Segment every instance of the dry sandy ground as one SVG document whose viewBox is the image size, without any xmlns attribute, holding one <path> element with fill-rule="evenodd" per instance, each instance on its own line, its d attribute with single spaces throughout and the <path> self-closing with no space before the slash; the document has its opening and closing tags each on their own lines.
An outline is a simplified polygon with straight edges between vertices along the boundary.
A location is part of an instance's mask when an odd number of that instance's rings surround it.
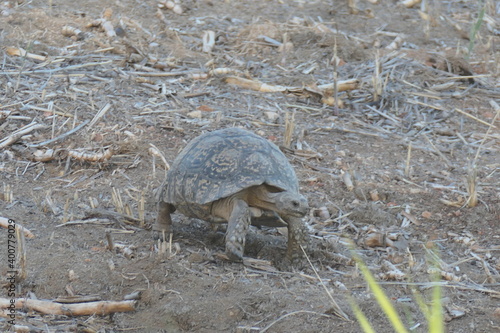
<svg viewBox="0 0 500 333">
<path fill-rule="evenodd" d="M 447 332 L 495 332 L 500 328 L 500 136 L 497 104 L 500 100 L 499 4 L 486 0 L 484 20 L 473 41 L 470 59 L 466 61 L 471 28 L 476 22 L 480 10 L 476 1 L 427 1 L 427 7 L 408 8 L 395 1 L 356 1 L 354 9 L 345 1 L 182 1 L 182 15 L 151 1 L 52 1 L 2 1 L 0 24 L 1 65 L 0 72 L 0 141 L 0 171 L 0 217 L 9 218 L 32 231 L 35 237 L 24 241 L 25 262 L 16 261 L 25 274 L 15 281 L 15 296 L 52 301 L 69 296 L 86 296 L 93 300 L 118 301 L 136 294 L 135 311 L 101 315 L 49 314 L 18 306 L 15 322 L 33 332 L 361 332 L 348 302 L 351 296 L 379 333 L 392 330 L 353 261 L 347 242 L 355 241 L 359 253 L 396 306 L 404 324 L 414 332 L 427 332 L 427 322 L 417 303 L 416 292 L 430 305 L 434 269 L 439 276 Z M 311 213 L 305 218 L 317 248 L 310 255 L 311 263 L 295 269 L 281 265 L 287 240 L 281 229 L 253 229 L 249 232 L 245 265 L 223 260 L 223 227 L 215 231 L 204 222 L 174 214 L 173 252 L 160 254 L 149 230 L 156 217 L 155 190 L 163 181 L 167 167 L 189 140 L 206 131 L 237 126 L 251 130 L 283 147 L 286 121 L 294 125 L 289 148 L 284 149 L 299 177 L 301 191 L 310 201 Z M 0 244 L 1 297 L 9 301 L 8 230 L 1 229 Z M 337 80 L 354 80 L 356 85 L 345 91 L 323 88 Z M 351 320 L 337 318 L 329 293 Z M 0 316 L 1 331 L 11 330 L 5 311 Z M 469 207 L 471 187 L 478 198 L 477 206 Z M 212 33 L 215 37 L 213 47 L 203 51 Z M 108 238 L 116 245 L 110 252 Z"/>
</svg>

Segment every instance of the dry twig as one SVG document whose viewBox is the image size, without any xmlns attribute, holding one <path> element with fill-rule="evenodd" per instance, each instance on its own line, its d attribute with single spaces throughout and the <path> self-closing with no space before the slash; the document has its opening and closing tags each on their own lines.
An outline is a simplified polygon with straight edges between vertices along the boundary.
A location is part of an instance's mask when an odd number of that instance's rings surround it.
<svg viewBox="0 0 500 333">
<path fill-rule="evenodd" d="M 40 300 L 21 298 L 15 299 L 15 307 L 19 309 L 23 308 L 39 312 L 45 314 L 58 315 L 73 316 L 96 315 L 105 315 L 120 312 L 129 312 L 135 310 L 136 301 L 104 301 L 75 304 L 62 304 L 51 301 Z M 0 309 L 6 309 L 10 304 L 11 299 L 0 298 Z"/>
<path fill-rule="evenodd" d="M 13 144 L 17 141 L 23 136 L 30 133 L 35 130 L 47 128 L 47 126 L 42 124 L 39 124 L 35 122 L 29 123 L 31 124 L 26 125 L 10 134 L 10 135 L 0 140 L 0 149 L 3 149 Z"/>
<path fill-rule="evenodd" d="M 57 141 L 62 140 L 75 133 L 86 125 L 91 121 L 87 120 L 86 120 L 71 130 L 58 136 L 54 138 L 40 143 L 34 144 L 28 144 L 28 147 L 35 148 L 47 145 Z"/>
</svg>

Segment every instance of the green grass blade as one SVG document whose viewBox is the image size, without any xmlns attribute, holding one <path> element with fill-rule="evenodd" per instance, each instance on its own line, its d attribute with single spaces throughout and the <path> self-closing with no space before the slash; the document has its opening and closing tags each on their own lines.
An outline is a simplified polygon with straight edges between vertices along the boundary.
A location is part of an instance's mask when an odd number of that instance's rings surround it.
<svg viewBox="0 0 500 333">
<path fill-rule="evenodd" d="M 382 289 L 377 283 L 374 277 L 369 270 L 362 260 L 354 253 L 354 257 L 358 264 L 362 273 L 377 301 L 382 309 L 389 320 L 395 331 L 399 333 L 408 333 L 408 332 L 398 315 L 395 309 L 389 299 L 385 294 Z"/>
<path fill-rule="evenodd" d="M 356 317 L 357 321 L 365 333 L 376 333 L 366 316 L 364 314 L 354 300 L 351 299 L 350 302 L 351 307 Z"/>
<path fill-rule="evenodd" d="M 429 327 L 429 333 L 444 333 L 444 326 L 443 309 L 441 299 L 442 290 L 440 285 L 436 284 L 432 290 L 432 304 L 427 312 L 426 317 Z M 432 273 L 431 272 L 432 281 L 436 282 L 440 281 L 439 254 L 437 248 L 432 248 L 427 251 L 428 259 L 428 264 L 430 265 Z"/>
<path fill-rule="evenodd" d="M 411 288 L 412 293 L 421 311 L 425 317 L 428 323 L 429 322 L 430 322 L 431 313 L 421 293 L 415 288 Z"/>
<path fill-rule="evenodd" d="M 429 332 L 434 333 L 444 333 L 444 327 L 443 308 L 441 302 L 441 287 L 437 284 L 433 289 L 433 302 L 431 308 L 430 315 L 428 319 L 429 325 Z"/>
<path fill-rule="evenodd" d="M 479 31 L 482 24 L 486 5 L 482 2 L 484 1 L 478 1 L 479 3 L 482 7 L 478 14 L 478 17 L 475 23 L 471 28 L 471 29 L 469 37 L 469 42 L 467 58 L 469 58 L 471 53 L 474 46 L 476 35 L 478 31 Z"/>
</svg>

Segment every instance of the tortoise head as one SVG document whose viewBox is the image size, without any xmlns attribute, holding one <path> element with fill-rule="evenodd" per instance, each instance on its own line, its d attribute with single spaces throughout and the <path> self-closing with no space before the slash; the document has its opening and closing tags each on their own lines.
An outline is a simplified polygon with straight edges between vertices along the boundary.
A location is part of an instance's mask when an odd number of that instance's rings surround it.
<svg viewBox="0 0 500 333">
<path fill-rule="evenodd" d="M 302 195 L 298 193 L 294 193 L 286 191 L 282 191 L 284 192 L 273 193 L 272 196 L 277 209 L 277 212 L 281 215 L 295 217 L 303 217 L 309 212 L 309 207 L 307 199 Z"/>
</svg>

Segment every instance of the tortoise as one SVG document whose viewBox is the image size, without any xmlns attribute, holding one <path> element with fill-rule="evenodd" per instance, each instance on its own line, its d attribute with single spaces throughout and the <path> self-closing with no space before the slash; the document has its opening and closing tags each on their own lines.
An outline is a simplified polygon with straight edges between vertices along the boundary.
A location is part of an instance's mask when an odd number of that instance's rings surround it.
<svg viewBox="0 0 500 333">
<path fill-rule="evenodd" d="M 165 235 L 172 233 L 171 213 L 177 210 L 187 216 L 204 220 L 213 223 L 228 223 L 225 239 L 226 253 L 230 260 L 241 261 L 243 257 L 245 238 L 249 225 L 278 227 L 287 226 L 288 233 L 287 257 L 295 263 L 301 256 L 300 246 L 307 247 L 308 235 L 306 226 L 302 219 L 309 210 L 307 199 L 299 193 L 299 186 L 295 172 L 286 157 L 275 144 L 251 132 L 237 128 L 228 128 L 205 133 L 191 140 L 174 161 L 160 190 L 158 204 L 158 215 L 153 230 L 156 239 L 164 239 Z"/>
</svg>

